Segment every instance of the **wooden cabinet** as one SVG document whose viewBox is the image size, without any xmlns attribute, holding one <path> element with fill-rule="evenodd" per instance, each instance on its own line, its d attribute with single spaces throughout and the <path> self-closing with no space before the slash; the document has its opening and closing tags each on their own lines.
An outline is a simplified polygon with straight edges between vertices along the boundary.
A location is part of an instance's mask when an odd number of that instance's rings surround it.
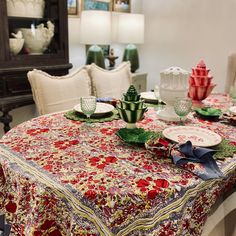
<svg viewBox="0 0 236 236">
<path fill-rule="evenodd" d="M 142 92 L 146 92 L 147 90 L 147 73 L 137 72 L 138 73 L 133 73 L 132 76 L 132 83 L 135 87 L 136 89 L 139 93 Z"/>
<path fill-rule="evenodd" d="M 9 6 L 6 2 L 17 2 L 17 5 L 22 7 L 27 2 L 32 5 L 33 1 L 19 0 L 1 0 L 0 3 L 0 83 L 0 110 L 3 114 L 0 118 L 0 122 L 3 122 L 5 126 L 4 129 L 6 133 L 10 129 L 9 124 L 12 118 L 8 113 L 11 110 L 15 108 L 33 103 L 30 85 L 26 75 L 28 71 L 36 68 L 47 72 L 53 75 L 63 75 L 68 73 L 68 70 L 73 66 L 69 63 L 68 48 L 68 27 L 67 4 L 67 0 L 44 0 L 45 5 L 42 16 L 34 16 L 34 13 L 22 15 L 21 9 L 19 9 L 20 15 L 9 13 Z M 31 40 L 39 45 L 42 40 L 42 35 L 46 33 L 49 27 L 47 22 L 50 22 L 53 27 L 53 35 L 49 41 L 48 45 L 44 45 L 44 49 L 39 52 L 32 51 L 30 47 L 30 40 L 26 38 L 26 35 L 23 30 L 26 29 L 26 32 L 30 31 L 35 34 L 35 39 Z M 9 38 L 12 38 L 12 33 L 16 34 L 20 31 L 23 33 L 24 43 L 22 50 L 16 55 L 11 52 L 10 47 Z M 44 32 L 37 37 L 37 29 L 39 29 L 43 28 Z"/>
</svg>

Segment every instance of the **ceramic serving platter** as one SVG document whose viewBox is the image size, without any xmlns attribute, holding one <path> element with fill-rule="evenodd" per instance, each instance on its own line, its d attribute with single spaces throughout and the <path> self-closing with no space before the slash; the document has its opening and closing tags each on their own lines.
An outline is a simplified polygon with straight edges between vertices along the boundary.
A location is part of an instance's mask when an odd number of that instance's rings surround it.
<svg viewBox="0 0 236 236">
<path fill-rule="evenodd" d="M 220 143 L 222 139 L 221 136 L 214 132 L 210 130 L 198 127 L 190 126 L 172 126 L 174 127 L 169 127 L 164 130 L 163 131 L 163 135 L 170 140 L 171 140 L 178 143 L 184 143 L 189 140 L 190 141 L 191 141 L 194 146 L 205 147 L 215 146 L 216 145 Z"/>
<path fill-rule="evenodd" d="M 111 113 L 114 108 L 114 106 L 110 104 L 105 103 L 97 102 L 96 107 L 96 109 L 93 115 L 91 116 L 94 117 L 102 117 L 107 115 Z M 74 107 L 74 111 L 75 110 L 80 113 L 83 113 L 81 109 L 81 108 L 80 104 L 78 104 Z"/>
<path fill-rule="evenodd" d="M 142 128 L 126 129 L 128 128 L 120 128 L 116 133 L 117 136 L 125 142 L 127 143 L 134 144 L 140 144 L 144 145 L 146 141 L 150 139 L 151 138 L 155 137 L 156 133 L 152 131 L 146 131 Z"/>
</svg>

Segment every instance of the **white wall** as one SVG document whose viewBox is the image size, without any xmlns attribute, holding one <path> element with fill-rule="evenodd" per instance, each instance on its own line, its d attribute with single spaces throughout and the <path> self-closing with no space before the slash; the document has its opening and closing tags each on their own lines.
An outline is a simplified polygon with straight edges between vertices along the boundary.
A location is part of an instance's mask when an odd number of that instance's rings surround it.
<svg viewBox="0 0 236 236">
<path fill-rule="evenodd" d="M 236 6 L 236 0 L 230 0 L 224 1 L 220 0 L 149 0 L 143 2 L 142 10 L 145 15 L 146 22 L 145 35 L 145 43 L 140 46 L 140 54 L 141 70 L 148 72 L 148 88 L 153 88 L 155 84 L 159 83 L 159 75 L 160 71 L 171 66 L 179 66 L 190 71 L 193 66 L 195 66 L 200 59 L 204 59 L 206 64 L 211 70 L 211 72 L 214 77 L 213 82 L 217 83 L 216 90 L 220 91 L 224 91 L 224 83 L 226 75 L 227 56 L 232 52 L 236 52 L 236 27 L 235 29 L 236 16 L 235 12 Z"/>
</svg>

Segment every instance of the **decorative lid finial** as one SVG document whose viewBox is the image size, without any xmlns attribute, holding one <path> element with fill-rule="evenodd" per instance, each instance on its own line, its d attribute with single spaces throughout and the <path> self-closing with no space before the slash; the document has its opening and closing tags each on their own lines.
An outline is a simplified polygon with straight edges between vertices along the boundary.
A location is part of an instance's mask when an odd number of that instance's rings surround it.
<svg viewBox="0 0 236 236">
<path fill-rule="evenodd" d="M 124 100 L 127 101 L 134 101 L 134 102 L 139 100 L 140 98 L 140 96 L 137 91 L 135 87 L 133 86 L 135 85 L 130 85 L 129 89 L 127 91 L 125 95 L 124 93 Z"/>
<path fill-rule="evenodd" d="M 198 68 L 206 69 L 206 65 L 204 61 L 204 60 L 201 59 L 198 63 L 197 65 L 197 69 Z"/>
</svg>

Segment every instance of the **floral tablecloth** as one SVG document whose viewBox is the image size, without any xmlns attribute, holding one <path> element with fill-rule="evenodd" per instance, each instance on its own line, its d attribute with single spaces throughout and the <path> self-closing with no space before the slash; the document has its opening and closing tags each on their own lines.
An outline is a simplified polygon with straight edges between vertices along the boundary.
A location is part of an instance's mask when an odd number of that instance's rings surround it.
<svg viewBox="0 0 236 236">
<path fill-rule="evenodd" d="M 204 181 L 193 174 L 177 167 L 167 158 L 156 158 L 142 146 L 133 146 L 125 143 L 114 134 L 118 129 L 126 125 L 121 119 L 103 123 L 94 123 L 91 127 L 82 122 L 65 119 L 63 112 L 39 117 L 24 123 L 9 131 L 0 141 L 0 208 L 6 215 L 8 221 L 12 223 L 12 235 L 40 236 L 45 235 L 55 236 L 66 235 L 121 235 L 161 235 L 200 235 L 208 213 L 212 206 L 223 192 L 229 191 L 236 180 L 236 156 L 217 162 L 226 178 Z M 210 129 L 236 144 L 236 136 L 235 127 L 223 124 L 199 120 L 191 115 L 186 124 Z M 174 123 L 166 123 L 158 120 L 154 109 L 150 108 L 145 117 L 137 126 L 158 132 Z"/>
</svg>

